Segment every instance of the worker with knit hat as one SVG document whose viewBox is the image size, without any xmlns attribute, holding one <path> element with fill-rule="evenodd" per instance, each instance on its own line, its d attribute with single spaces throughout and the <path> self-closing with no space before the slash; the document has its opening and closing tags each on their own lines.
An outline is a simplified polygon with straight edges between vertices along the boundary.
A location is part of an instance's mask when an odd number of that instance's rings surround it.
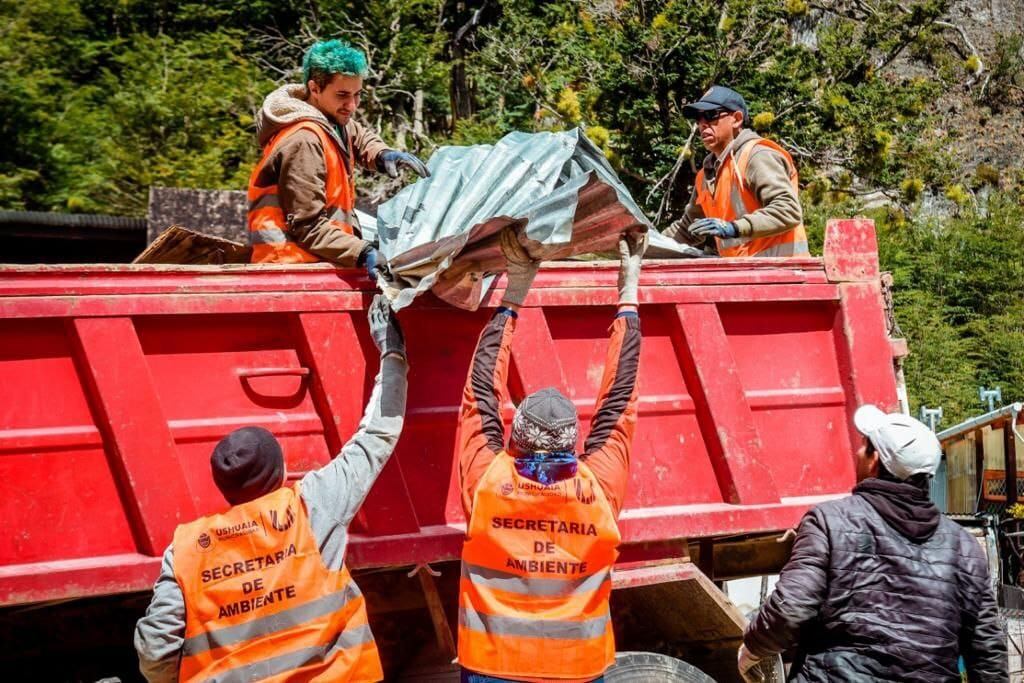
<svg viewBox="0 0 1024 683">
<path fill-rule="evenodd" d="M 164 557 L 150 606 L 136 627 L 135 642 L 143 675 L 151 682 L 230 680 L 323 680 L 367 683 L 383 680 L 381 663 L 367 619 L 365 602 L 346 566 L 347 528 L 395 448 L 404 421 L 407 365 L 404 342 L 398 323 L 381 294 L 370 308 L 370 333 L 381 354 L 380 368 L 361 426 L 331 463 L 307 474 L 295 485 L 287 487 L 284 453 L 275 436 L 261 426 L 242 427 L 225 436 L 212 451 L 211 464 L 213 480 L 231 507 L 178 527 Z"/>
<path fill-rule="evenodd" d="M 346 267 L 363 266 L 372 279 L 386 270 L 385 258 L 363 236 L 355 211 L 355 167 L 359 166 L 397 178 L 404 167 L 423 177 L 430 175 L 425 165 L 411 153 L 390 149 L 373 130 L 355 120 L 368 67 L 364 52 L 336 39 L 316 43 L 306 52 L 302 67 L 302 83 L 282 85 L 267 96 L 256 118 L 257 138 L 263 154 L 250 176 L 248 192 L 248 224 L 253 263 L 297 263 L 330 261 Z"/>
<path fill-rule="evenodd" d="M 501 305 L 481 333 L 465 387 L 460 418 L 460 478 L 463 504 L 468 522 L 460 585 L 458 655 L 464 681 L 598 681 L 614 660 L 615 646 L 609 610 L 611 573 L 620 540 L 617 521 L 625 496 L 632 439 L 637 419 L 637 376 L 641 336 L 637 309 L 642 237 L 634 235 L 620 240 L 619 300 L 597 404 L 581 454 L 577 454 L 579 420 L 574 402 L 553 386 L 525 396 L 516 410 L 508 444 L 500 412 L 507 399 L 506 383 L 518 314 L 539 266 L 528 252 L 529 242 L 509 228 L 501 236 L 502 250 L 508 264 L 507 283 Z M 529 358 L 515 359 L 522 380 L 529 376 Z"/>
</svg>

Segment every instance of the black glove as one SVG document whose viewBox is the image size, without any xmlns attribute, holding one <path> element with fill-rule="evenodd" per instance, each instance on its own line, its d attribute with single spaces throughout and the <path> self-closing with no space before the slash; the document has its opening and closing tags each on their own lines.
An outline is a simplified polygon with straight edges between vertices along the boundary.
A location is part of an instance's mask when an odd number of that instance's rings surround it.
<svg viewBox="0 0 1024 683">
<path fill-rule="evenodd" d="M 397 178 L 399 175 L 399 167 L 407 168 L 415 172 L 420 176 L 425 178 L 430 176 L 429 171 L 424 163 L 413 154 L 396 150 L 383 150 L 377 157 L 375 163 L 378 171 L 388 174 L 392 178 Z"/>
<path fill-rule="evenodd" d="M 376 281 L 379 275 L 384 274 L 386 278 L 389 273 L 386 258 L 377 249 L 370 245 L 367 245 L 360 254 L 357 260 L 357 266 L 364 267 L 370 280 Z"/>
<path fill-rule="evenodd" d="M 368 318 L 371 336 L 382 357 L 389 354 L 396 354 L 405 359 L 406 355 L 404 336 L 396 316 L 391 309 L 388 301 L 383 294 L 378 293 L 374 298 L 368 312 Z"/>
</svg>

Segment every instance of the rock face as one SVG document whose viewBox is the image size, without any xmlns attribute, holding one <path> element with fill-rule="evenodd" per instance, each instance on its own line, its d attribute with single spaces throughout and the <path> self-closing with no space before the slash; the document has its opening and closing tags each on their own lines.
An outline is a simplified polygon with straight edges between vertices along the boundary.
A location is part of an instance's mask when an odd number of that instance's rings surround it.
<svg viewBox="0 0 1024 683">
<path fill-rule="evenodd" d="M 947 15 L 948 21 L 961 29 L 982 60 L 984 70 L 975 78 L 964 77 L 963 85 L 951 88 L 935 102 L 933 112 L 939 115 L 941 131 L 936 131 L 949 140 L 949 148 L 967 173 L 973 173 L 979 165 L 986 164 L 1001 170 L 1021 167 L 1021 161 L 1024 156 L 1024 93 L 1019 89 L 1008 89 L 989 79 L 995 66 L 996 50 L 1000 37 L 1024 34 L 1024 0 L 954 0 Z M 949 40 L 958 45 L 966 55 L 970 50 L 956 29 L 948 29 Z"/>
<path fill-rule="evenodd" d="M 248 242 L 246 219 L 246 193 L 242 191 L 206 190 L 152 187 L 150 191 L 147 219 L 147 244 L 151 243 L 170 226 L 180 226 L 194 231 L 244 244 Z"/>
</svg>

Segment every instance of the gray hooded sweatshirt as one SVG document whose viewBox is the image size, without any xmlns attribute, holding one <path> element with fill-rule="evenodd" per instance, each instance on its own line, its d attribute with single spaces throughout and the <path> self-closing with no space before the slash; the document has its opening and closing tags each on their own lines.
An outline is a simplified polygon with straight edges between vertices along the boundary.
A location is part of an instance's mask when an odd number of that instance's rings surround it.
<svg viewBox="0 0 1024 683">
<path fill-rule="evenodd" d="M 307 509 L 312 530 L 325 566 L 330 570 L 340 570 L 344 561 L 348 538 L 348 526 L 395 448 L 403 426 L 407 386 L 407 364 L 405 358 L 392 354 L 383 358 L 366 410 L 357 430 L 332 462 L 320 469 L 307 473 L 301 480 L 300 495 Z M 142 673 L 150 683 L 177 683 L 186 623 L 184 596 L 174 574 L 173 544 L 165 550 L 159 576 L 154 586 L 153 597 L 145 615 L 137 624 L 134 639 Z"/>
</svg>

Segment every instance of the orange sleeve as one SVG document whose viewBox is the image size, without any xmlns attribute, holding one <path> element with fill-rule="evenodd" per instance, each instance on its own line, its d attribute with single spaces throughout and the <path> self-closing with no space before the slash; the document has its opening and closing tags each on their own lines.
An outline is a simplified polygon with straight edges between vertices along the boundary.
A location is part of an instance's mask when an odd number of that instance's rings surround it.
<svg viewBox="0 0 1024 683">
<path fill-rule="evenodd" d="M 628 485 L 630 453 L 637 420 L 638 406 L 638 395 L 636 384 L 641 342 L 639 318 L 634 312 L 619 313 L 612 326 L 604 373 L 590 432 L 585 443 L 582 459 L 598 479 L 617 517 L 621 509 Z"/>
<path fill-rule="evenodd" d="M 504 424 L 501 418 L 501 407 L 508 399 L 507 380 L 510 358 L 511 343 L 516 323 L 516 314 L 509 309 L 499 308 L 480 335 L 464 390 L 460 414 L 458 443 L 460 456 L 459 469 L 462 500 L 467 519 L 470 515 L 476 486 L 495 457 L 504 447 Z"/>
</svg>

